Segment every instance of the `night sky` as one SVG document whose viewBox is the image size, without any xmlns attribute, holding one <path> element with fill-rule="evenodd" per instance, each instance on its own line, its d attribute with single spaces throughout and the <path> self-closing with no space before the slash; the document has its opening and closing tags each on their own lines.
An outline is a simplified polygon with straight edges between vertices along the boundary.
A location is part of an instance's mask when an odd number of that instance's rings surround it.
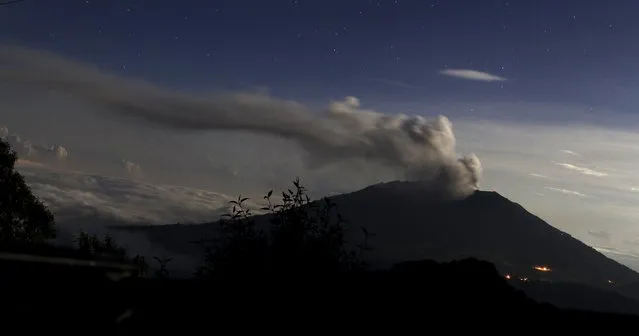
<svg viewBox="0 0 639 336">
<path fill-rule="evenodd" d="M 280 98 L 297 102 L 319 122 L 328 104 L 350 95 L 358 98 L 364 111 L 374 110 L 387 119 L 403 113 L 412 118 L 447 116 L 454 126 L 453 154 L 477 153 L 483 167 L 482 189 L 494 189 L 572 235 L 639 269 L 639 174 L 639 115 L 636 109 L 639 103 L 639 23 L 639 2 L 631 0 L 508 0 L 413 0 L 233 0 L 223 1 L 201 0 L 27 0 L 0 7 L 0 44 L 51 52 L 74 62 L 68 75 L 71 84 L 84 73 L 75 66 L 78 61 L 119 76 L 115 82 L 126 86 L 130 77 L 154 84 L 154 90 L 129 93 L 103 83 L 106 77 L 95 76 L 96 87 L 121 92 L 99 106 L 61 97 L 36 96 L 34 91 L 17 89 L 1 80 L 11 69 L 0 63 L 0 125 L 41 143 L 60 143 L 69 149 L 69 171 L 130 178 L 132 182 L 112 184 L 71 176 L 32 174 L 42 198 L 58 203 L 59 212 L 90 206 L 92 213 L 116 212 L 117 217 L 153 221 L 195 213 L 206 216 L 224 204 L 224 195 L 264 190 L 287 182 L 298 173 L 320 194 L 351 191 L 389 178 L 369 165 L 343 165 L 319 171 L 305 166 L 296 143 L 244 133 L 229 135 L 212 126 L 199 130 L 143 125 L 100 112 L 110 103 L 136 103 L 139 92 L 141 100 L 176 118 L 182 112 L 161 110 L 178 92 L 208 97 L 213 93 L 259 93 L 267 97 L 251 117 L 269 123 L 282 108 Z M 181 96 L 185 114 L 198 103 Z M 296 135 L 324 135 L 311 125 L 309 134 L 298 128 Z M 77 91 L 95 98 L 103 98 L 98 90 Z M 213 207 L 208 197 L 219 197 L 220 203 Z M 209 100 L 212 109 L 228 106 Z"/>
<path fill-rule="evenodd" d="M 612 107 L 624 112 L 634 108 L 636 100 L 631 93 L 636 84 L 638 45 L 635 38 L 639 29 L 635 22 L 639 4 L 635 1 L 429 1 L 307 1 L 216 1 L 194 0 L 174 1 L 26 0 L 0 9 L 0 38 L 5 41 L 55 51 L 108 69 L 189 90 L 231 89 L 236 90 L 268 90 L 273 94 L 319 103 L 348 94 L 357 96 L 375 106 L 384 106 L 390 101 L 406 101 L 399 109 L 409 109 L 424 102 L 496 100 L 507 101 L 530 101 L 577 102 L 589 108 Z M 505 77 L 509 81 L 485 85 L 442 77 L 437 71 L 448 68 L 474 69 Z"/>
</svg>

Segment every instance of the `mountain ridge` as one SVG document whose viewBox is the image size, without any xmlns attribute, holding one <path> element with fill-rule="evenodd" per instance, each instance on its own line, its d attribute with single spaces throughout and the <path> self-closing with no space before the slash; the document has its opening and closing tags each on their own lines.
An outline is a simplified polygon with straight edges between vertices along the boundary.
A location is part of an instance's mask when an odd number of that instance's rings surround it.
<svg viewBox="0 0 639 336">
<path fill-rule="evenodd" d="M 370 242 L 374 249 L 368 258 L 380 268 L 399 261 L 425 259 L 444 261 L 471 257 L 492 261 L 502 273 L 520 274 L 524 277 L 547 276 L 562 281 L 583 283 L 601 288 L 609 288 L 611 281 L 619 285 L 639 282 L 639 274 L 627 267 L 609 258 L 570 235 L 554 227 L 528 211 L 521 205 L 511 201 L 494 191 L 475 191 L 472 195 L 460 200 L 446 199 L 427 190 L 424 185 L 417 182 L 394 181 L 369 186 L 357 191 L 328 197 L 338 206 L 340 213 L 354 229 L 351 233 L 356 233 L 361 225 L 377 235 Z M 156 243 L 173 252 L 195 255 L 197 247 L 188 242 L 215 235 L 218 226 L 216 221 L 203 224 L 117 227 L 132 232 L 143 232 L 152 243 Z M 553 270 L 547 274 L 541 274 L 532 268 L 536 265 L 545 265 Z M 267 223 L 268 215 L 259 215 L 255 217 L 257 223 Z M 356 236 L 350 234 L 349 240 L 355 243 Z"/>
</svg>

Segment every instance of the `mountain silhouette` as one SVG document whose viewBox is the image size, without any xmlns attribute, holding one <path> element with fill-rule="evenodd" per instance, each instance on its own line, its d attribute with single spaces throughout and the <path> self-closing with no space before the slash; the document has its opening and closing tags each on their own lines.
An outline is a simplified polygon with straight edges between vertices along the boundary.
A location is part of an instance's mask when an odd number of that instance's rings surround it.
<svg viewBox="0 0 639 336">
<path fill-rule="evenodd" d="M 462 200 L 443 199 L 440 195 L 432 193 L 420 182 L 395 182 L 378 184 L 350 193 L 330 197 L 351 229 L 349 240 L 355 245 L 360 225 L 376 235 L 369 241 L 374 250 L 367 254 L 371 266 L 386 267 L 400 261 L 422 259 L 446 261 L 471 257 L 491 261 L 503 275 L 510 274 L 517 279 L 545 280 L 586 284 L 593 287 L 610 289 L 611 284 L 621 285 L 639 282 L 639 274 L 609 258 L 566 233 L 557 229 L 513 202 L 495 192 L 479 191 Z M 152 243 L 160 245 L 170 252 L 200 256 L 202 250 L 190 242 L 216 235 L 218 227 L 216 222 L 193 225 L 129 226 L 117 228 L 131 231 L 144 232 Z M 268 224 L 268 215 L 256 216 L 256 223 Z M 537 265 L 546 267 L 552 271 L 542 272 L 532 268 Z"/>
</svg>

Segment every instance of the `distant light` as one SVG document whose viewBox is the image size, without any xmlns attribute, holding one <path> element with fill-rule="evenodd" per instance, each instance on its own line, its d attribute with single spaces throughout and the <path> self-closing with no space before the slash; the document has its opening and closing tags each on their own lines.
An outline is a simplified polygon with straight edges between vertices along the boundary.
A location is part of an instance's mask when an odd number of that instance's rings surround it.
<svg viewBox="0 0 639 336">
<path fill-rule="evenodd" d="M 550 272 L 552 271 L 549 267 L 545 266 L 533 266 L 533 270 L 534 269 L 541 272 Z"/>
<path fill-rule="evenodd" d="M 614 284 L 615 283 L 611 280 L 608 280 L 609 285 L 610 284 Z"/>
<path fill-rule="evenodd" d="M 511 275 L 510 274 L 506 274 L 505 277 L 508 281 L 509 280 L 511 279 Z"/>
</svg>

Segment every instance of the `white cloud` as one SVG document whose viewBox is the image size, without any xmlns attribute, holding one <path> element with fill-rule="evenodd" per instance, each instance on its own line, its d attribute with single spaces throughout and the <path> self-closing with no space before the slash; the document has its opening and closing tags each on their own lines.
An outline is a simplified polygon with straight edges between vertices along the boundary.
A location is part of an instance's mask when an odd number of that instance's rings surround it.
<svg viewBox="0 0 639 336">
<path fill-rule="evenodd" d="M 541 178 L 545 178 L 544 179 L 548 177 L 546 176 L 541 174 L 533 173 L 528 174 L 533 177 Z"/>
<path fill-rule="evenodd" d="M 129 179 L 111 177 L 54 169 L 38 165 L 20 164 L 19 169 L 34 192 L 53 212 L 60 232 L 58 243 L 71 245 L 73 237 L 79 230 L 100 235 L 108 231 L 108 226 L 121 225 L 142 225 L 208 222 L 218 220 L 222 214 L 229 212 L 229 201 L 237 198 L 212 191 L 178 186 L 153 184 Z M 151 244 L 144 234 L 112 230 L 111 233 L 119 244 L 124 245 L 131 254 L 142 254 L 149 258 L 153 256 L 171 256 L 174 261 L 171 266 L 179 271 L 192 271 L 196 261 L 189 257 L 166 251 L 162 247 Z M 259 208 L 263 205 L 250 200 L 245 203 L 255 213 L 260 213 Z"/>
<path fill-rule="evenodd" d="M 576 156 L 581 156 L 580 154 L 570 150 L 564 149 L 562 149 L 561 152 L 571 155 Z"/>
<path fill-rule="evenodd" d="M 127 160 L 123 159 L 121 162 L 123 167 L 128 175 L 129 177 L 138 178 L 142 178 L 143 176 L 143 171 L 140 165 L 134 162 Z"/>
<path fill-rule="evenodd" d="M 582 197 L 586 197 L 588 196 L 584 194 L 576 191 L 561 188 L 551 187 L 545 187 L 545 189 L 546 189 L 562 193 L 564 194 L 577 196 Z"/>
<path fill-rule="evenodd" d="M 491 74 L 490 73 L 467 69 L 443 69 L 445 70 L 440 70 L 440 74 L 453 77 L 469 80 L 482 81 L 488 82 L 497 81 L 506 81 L 506 78 Z"/>
<path fill-rule="evenodd" d="M 582 167 L 567 163 L 556 163 L 556 164 L 565 168 L 579 172 L 585 175 L 587 175 L 599 177 L 603 177 L 608 175 L 607 173 L 603 172 L 596 171 L 588 168 Z"/>
<path fill-rule="evenodd" d="M 220 214 L 228 211 L 228 201 L 236 198 L 206 190 L 178 186 L 153 184 L 124 178 L 109 177 L 83 173 L 48 169 L 35 166 L 23 166 L 21 170 L 32 189 L 53 211 L 62 226 L 66 220 L 89 215 L 97 215 L 101 218 L 108 218 L 113 222 L 136 224 L 169 224 L 179 222 L 190 222 L 195 223 L 219 219 Z M 254 208 L 260 208 L 254 203 L 248 202 Z M 94 225 L 94 223 L 88 222 L 84 224 Z"/>
</svg>

